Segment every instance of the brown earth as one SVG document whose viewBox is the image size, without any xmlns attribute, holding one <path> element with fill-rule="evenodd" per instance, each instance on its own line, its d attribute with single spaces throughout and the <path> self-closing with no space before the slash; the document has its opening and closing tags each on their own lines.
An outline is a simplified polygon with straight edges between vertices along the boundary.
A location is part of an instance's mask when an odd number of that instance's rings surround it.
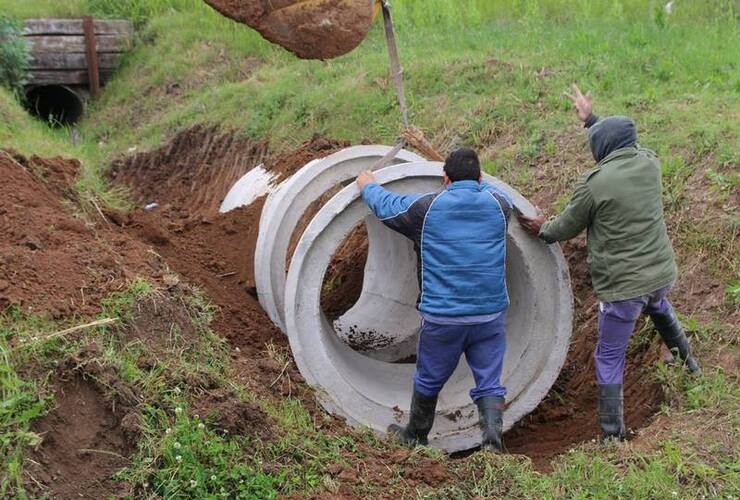
<svg viewBox="0 0 740 500">
<path fill-rule="evenodd" d="M 362 42 L 367 35 L 373 21 L 373 0 L 273 0 L 269 2 L 254 0 L 205 0 L 206 3 L 225 16 L 254 28 L 266 39 L 283 47 L 303 59 L 330 59 L 349 52 Z"/>
<path fill-rule="evenodd" d="M 150 250 L 149 246 L 114 230 L 106 224 L 99 224 L 97 228 L 85 221 L 71 185 L 79 169 L 78 161 L 58 158 L 42 159 L 35 156 L 28 159 L 0 150 L 0 263 L 0 311 L 13 305 L 27 312 L 46 313 L 56 318 L 99 313 L 101 299 L 113 292 L 124 288 L 130 280 L 138 276 L 146 276 L 156 281 L 161 278 L 165 266 L 161 259 Z"/>
<path fill-rule="evenodd" d="M 255 436 L 265 441 L 273 439 L 272 424 L 270 418 L 257 405 L 242 401 L 234 393 L 222 388 L 218 388 L 204 393 L 201 398 L 197 400 L 191 410 L 201 418 L 214 423 L 221 429 L 226 429 L 231 435 Z"/>
<path fill-rule="evenodd" d="M 57 384 L 54 409 L 34 423 L 32 430 L 42 437 L 42 443 L 27 457 L 25 470 L 29 479 L 25 489 L 37 496 L 48 495 L 54 498 L 81 498 L 96 499 L 126 494 L 126 486 L 111 478 L 114 472 L 130 463 L 129 457 L 134 453 L 136 446 L 130 432 L 126 430 L 122 409 L 112 407 L 96 384 L 79 373 L 70 373 L 67 379 L 59 380 Z"/>
<path fill-rule="evenodd" d="M 327 269 L 322 288 L 321 303 L 322 309 L 328 320 L 333 321 L 338 318 L 353 306 L 360 297 L 364 278 L 364 271 L 368 249 L 368 238 L 366 226 L 362 224 L 355 228 L 339 247 L 335 253 Z"/>
<path fill-rule="evenodd" d="M 326 157 L 333 153 L 350 146 L 350 142 L 328 138 L 320 134 L 314 134 L 310 140 L 302 144 L 296 149 L 280 154 L 276 154 L 265 160 L 265 169 L 273 173 L 277 174 L 274 182 L 278 183 L 291 176 L 297 171 L 313 159 Z"/>
<path fill-rule="evenodd" d="M 196 349 L 201 342 L 201 335 L 188 310 L 183 303 L 183 294 L 177 276 L 173 274 L 167 274 L 164 280 L 168 290 L 155 292 L 138 298 L 133 307 L 133 318 L 124 326 L 120 328 L 119 335 L 121 342 L 127 345 L 139 345 L 148 358 L 153 358 L 187 349 Z"/>
<path fill-rule="evenodd" d="M 157 203 L 161 206 L 171 205 L 177 207 L 187 206 L 191 215 L 215 214 L 229 188 L 248 171 L 265 160 L 267 149 L 265 142 L 255 142 L 245 138 L 237 138 L 234 134 L 222 133 L 215 127 L 194 126 L 179 133 L 167 144 L 155 150 L 126 157 L 113 162 L 109 175 L 112 182 L 129 189 L 132 199 L 142 205 Z"/>
</svg>

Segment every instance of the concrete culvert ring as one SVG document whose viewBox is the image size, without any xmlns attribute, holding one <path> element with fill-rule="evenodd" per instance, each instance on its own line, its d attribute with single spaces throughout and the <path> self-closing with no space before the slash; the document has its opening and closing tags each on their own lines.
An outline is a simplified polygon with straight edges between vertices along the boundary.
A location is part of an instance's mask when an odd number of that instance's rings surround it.
<svg viewBox="0 0 740 500">
<path fill-rule="evenodd" d="M 25 106 L 30 113 L 53 125 L 70 125 L 75 123 L 80 120 L 84 112 L 84 103 L 81 97 L 69 87 L 61 85 L 43 85 L 28 88 L 26 92 L 26 102 Z"/>
<path fill-rule="evenodd" d="M 308 382 L 316 388 L 322 405 L 329 411 L 344 416 L 351 425 L 365 426 L 383 433 L 390 423 L 405 420 L 412 388 L 413 364 L 391 362 L 413 350 L 419 319 L 414 306 L 417 291 L 415 260 L 410 242 L 373 220 L 355 185 L 349 185 L 327 202 L 306 228 L 292 258 L 285 288 L 285 314 L 286 328 L 296 363 Z M 503 427 L 507 430 L 519 419 L 535 408 L 556 380 L 567 353 L 572 323 L 572 298 L 566 265 L 559 247 L 545 244 L 525 235 L 514 221 L 509 232 L 507 279 L 512 303 L 509 315 L 508 347 L 503 376 L 509 392 Z M 362 294 L 356 304 L 337 320 L 337 331 L 321 310 L 321 291 L 327 267 L 340 243 L 363 219 L 367 225 L 370 243 Z M 464 358 L 440 396 L 437 419 L 430 438 L 433 445 L 451 452 L 468 449 L 479 444 L 477 412 L 467 393 L 474 383 Z M 441 163 L 415 162 L 386 168 L 377 172 L 378 182 L 397 192 L 426 192 L 440 189 Z M 348 324 L 357 330 L 379 332 L 392 338 L 389 344 L 360 353 L 345 339 Z M 526 214 L 535 210 L 521 195 L 508 186 L 488 176 L 487 180 L 495 182 L 510 193 L 517 207 Z M 384 283 L 383 293 L 378 293 L 377 284 Z M 414 276 L 406 287 L 406 276 Z"/>
<path fill-rule="evenodd" d="M 259 235 L 255 250 L 255 280 L 260 303 L 274 323 L 284 331 L 283 299 L 287 268 L 286 264 L 291 238 L 305 211 L 328 191 L 338 185 L 351 181 L 362 171 L 370 168 L 392 148 L 387 146 L 373 145 L 349 147 L 322 159 L 310 163 L 280 185 L 276 191 L 271 194 L 264 206 L 260 220 Z M 400 163 L 424 160 L 416 154 L 401 149 L 392 163 Z"/>
</svg>

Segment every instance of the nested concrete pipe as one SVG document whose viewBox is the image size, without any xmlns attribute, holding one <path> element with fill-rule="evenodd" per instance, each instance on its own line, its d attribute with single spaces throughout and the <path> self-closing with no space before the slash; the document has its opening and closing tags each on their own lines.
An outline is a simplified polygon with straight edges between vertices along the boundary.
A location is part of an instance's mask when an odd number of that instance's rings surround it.
<svg viewBox="0 0 740 500">
<path fill-rule="evenodd" d="M 304 213 L 313 202 L 318 200 L 329 190 L 344 183 L 352 181 L 361 171 L 369 169 L 392 148 L 387 146 L 375 145 L 364 145 L 346 148 L 325 158 L 308 164 L 280 185 L 267 199 L 261 215 L 258 239 L 255 251 L 255 281 L 260 303 L 274 323 L 285 332 L 285 326 L 283 308 L 283 298 L 285 290 L 286 264 L 291 238 Z M 391 163 L 397 164 L 412 161 L 423 161 L 420 156 L 402 149 Z"/>
<path fill-rule="evenodd" d="M 413 364 L 387 361 L 398 360 L 413 349 L 419 318 L 414 308 L 418 286 L 415 282 L 416 259 L 410 242 L 376 222 L 364 203 L 356 186 L 351 183 L 328 201 L 306 228 L 294 253 L 285 285 L 284 316 L 292 351 L 301 372 L 309 383 L 317 388 L 321 403 L 327 410 L 346 417 L 349 423 L 383 432 L 390 423 L 405 420 L 412 387 Z M 509 227 L 507 281 L 511 302 L 503 380 L 509 391 L 504 421 L 505 430 L 536 407 L 556 379 L 567 353 L 572 321 L 572 298 L 567 266 L 558 246 L 546 244 L 525 234 L 514 220 Z M 337 321 L 338 331 L 328 322 L 321 309 L 320 298 L 325 272 L 335 251 L 355 226 L 365 221 L 368 226 L 369 250 L 362 294 L 356 305 Z M 433 445 L 448 451 L 468 449 L 480 443 L 476 409 L 467 392 L 474 384 L 469 368 L 463 359 L 440 396 L 437 419 L 430 438 Z M 388 167 L 376 173 L 379 183 L 397 192 L 428 192 L 440 189 L 441 164 L 423 161 Z M 380 347 L 386 352 L 381 356 L 371 357 L 374 346 L 362 353 L 348 345 L 345 328 L 381 333 L 391 339 Z M 507 185 L 487 175 L 487 181 L 496 183 L 509 192 L 518 208 L 525 213 L 534 213 L 534 206 Z M 324 192 L 332 185 L 326 182 Z"/>
</svg>

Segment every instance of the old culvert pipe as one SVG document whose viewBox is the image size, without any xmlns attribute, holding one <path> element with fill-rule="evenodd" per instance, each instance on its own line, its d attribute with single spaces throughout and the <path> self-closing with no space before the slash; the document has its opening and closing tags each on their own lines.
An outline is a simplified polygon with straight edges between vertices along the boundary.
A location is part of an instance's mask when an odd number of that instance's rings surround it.
<svg viewBox="0 0 740 500">
<path fill-rule="evenodd" d="M 63 85 L 41 85 L 29 87 L 26 91 L 26 108 L 33 115 L 53 125 L 71 125 L 77 122 L 82 116 L 84 112 L 84 101 L 75 91 L 68 87 Z"/>
<path fill-rule="evenodd" d="M 285 329 L 298 367 L 308 382 L 315 387 L 323 408 L 346 418 L 351 425 L 368 427 L 383 433 L 389 424 L 405 420 L 412 387 L 413 364 L 400 362 L 405 354 L 413 352 L 420 318 L 414 307 L 418 286 L 415 281 L 416 261 L 411 242 L 379 224 L 370 214 L 353 182 L 333 196 L 313 218 L 303 233 L 293 255 L 285 285 L 284 306 Z M 525 234 L 514 220 L 509 229 L 507 279 L 511 303 L 503 379 L 509 391 L 504 419 L 505 430 L 537 406 L 555 381 L 566 357 L 572 327 L 572 296 L 566 263 L 558 246 L 546 244 Z M 321 291 L 327 268 L 335 251 L 352 230 L 363 221 L 368 225 L 369 249 L 361 298 L 332 326 L 321 309 Z M 475 384 L 463 358 L 440 396 L 437 419 L 430 438 L 432 445 L 450 452 L 472 448 L 480 443 L 476 409 L 467 392 Z M 440 163 L 421 161 L 388 167 L 376 173 L 379 183 L 397 192 L 428 192 L 440 189 L 442 171 Z M 353 349 L 346 341 L 348 326 L 355 332 L 368 332 L 391 339 L 381 345 L 382 356 L 376 356 L 373 347 L 363 352 Z M 524 213 L 533 213 L 535 208 L 515 190 L 494 178 L 486 176 L 487 181 L 497 184 L 511 195 L 516 206 Z"/>
</svg>

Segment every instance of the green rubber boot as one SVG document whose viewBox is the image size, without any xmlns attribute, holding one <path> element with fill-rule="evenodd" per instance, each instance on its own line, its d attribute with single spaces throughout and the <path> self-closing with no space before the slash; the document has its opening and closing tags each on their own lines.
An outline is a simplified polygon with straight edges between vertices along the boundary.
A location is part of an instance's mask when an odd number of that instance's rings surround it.
<svg viewBox="0 0 740 500">
<path fill-rule="evenodd" d="M 676 317 L 673 311 L 667 313 L 651 314 L 650 316 L 656 328 L 664 342 L 675 358 L 678 357 L 688 369 L 690 373 L 696 375 L 702 372 L 697 361 L 692 354 L 689 342 L 680 322 Z"/>
<path fill-rule="evenodd" d="M 409 446 L 424 445 L 428 445 L 428 435 L 432 427 L 434 422 L 437 400 L 437 396 L 431 397 L 425 396 L 415 390 L 412 397 L 410 412 L 410 417 L 408 425 L 404 427 L 394 424 L 390 425 L 387 430 L 389 434 L 393 436 L 402 443 Z"/>
<path fill-rule="evenodd" d="M 475 401 L 479 411 L 479 423 L 482 433 L 482 438 L 481 449 L 502 453 L 506 450 L 505 449 L 502 438 L 503 414 L 505 407 L 505 401 L 504 397 L 496 396 L 484 396 Z"/>
</svg>

